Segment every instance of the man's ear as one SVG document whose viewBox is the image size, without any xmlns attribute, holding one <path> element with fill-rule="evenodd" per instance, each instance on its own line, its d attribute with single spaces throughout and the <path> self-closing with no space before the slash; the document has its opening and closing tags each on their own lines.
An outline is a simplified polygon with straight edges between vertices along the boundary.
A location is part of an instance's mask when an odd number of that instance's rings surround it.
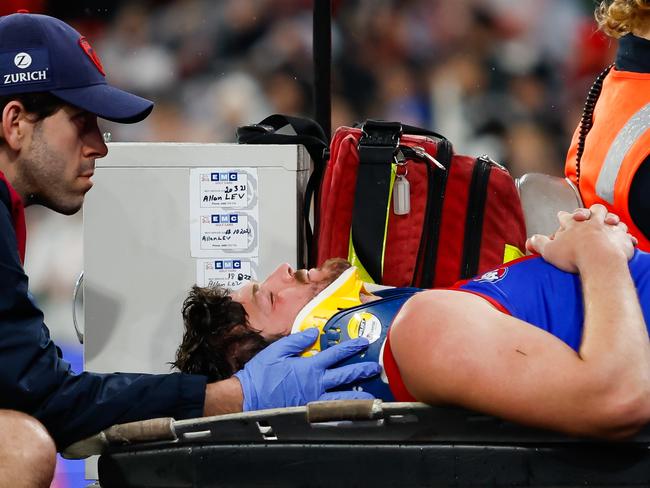
<svg viewBox="0 0 650 488">
<path fill-rule="evenodd" d="M 27 118 L 27 112 L 21 102 L 12 99 L 5 107 L 2 113 L 1 129 L 2 133 L 0 135 L 6 142 L 6 143 L 12 150 L 17 151 L 21 149 L 24 139 L 26 126 L 25 123 L 31 124 Z"/>
</svg>

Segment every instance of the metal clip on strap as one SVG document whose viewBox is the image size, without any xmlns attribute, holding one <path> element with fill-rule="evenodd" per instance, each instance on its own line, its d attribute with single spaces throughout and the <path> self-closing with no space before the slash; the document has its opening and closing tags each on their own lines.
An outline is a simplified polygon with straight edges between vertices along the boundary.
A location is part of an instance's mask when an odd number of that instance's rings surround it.
<svg viewBox="0 0 650 488">
<path fill-rule="evenodd" d="M 362 134 L 358 146 L 360 164 L 386 164 L 393 161 L 393 155 L 399 144 L 400 138 L 402 134 L 402 125 L 398 122 L 390 122 L 374 120 L 368 120 L 361 126 Z"/>
</svg>

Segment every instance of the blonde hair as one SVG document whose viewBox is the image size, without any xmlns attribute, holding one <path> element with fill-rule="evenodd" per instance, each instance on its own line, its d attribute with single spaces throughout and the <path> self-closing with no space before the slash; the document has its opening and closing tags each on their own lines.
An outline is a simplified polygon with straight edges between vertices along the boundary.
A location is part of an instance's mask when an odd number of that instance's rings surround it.
<svg viewBox="0 0 650 488">
<path fill-rule="evenodd" d="M 631 32 L 634 33 L 650 29 L 650 0 L 603 0 L 597 8 L 595 12 L 596 19 L 601 29 L 611 37 L 618 38 Z"/>
</svg>

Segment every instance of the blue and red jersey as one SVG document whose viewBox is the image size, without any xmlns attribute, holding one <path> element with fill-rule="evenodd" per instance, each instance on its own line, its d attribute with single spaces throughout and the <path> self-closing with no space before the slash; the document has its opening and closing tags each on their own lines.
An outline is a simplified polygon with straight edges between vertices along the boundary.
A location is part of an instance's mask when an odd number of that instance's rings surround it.
<svg viewBox="0 0 650 488">
<path fill-rule="evenodd" d="M 580 276 L 559 270 L 539 257 L 529 256 L 507 264 L 469 280 L 457 283 L 452 289 L 481 296 L 502 312 L 527 322 L 552 334 L 577 351 L 582 339 L 584 312 Z M 414 294 L 422 290 L 395 288 L 381 293 L 385 298 L 340 312 L 328 321 L 327 328 L 341 330 L 354 314 L 369 315 L 382 325 L 382 335 L 374 340 L 362 358 L 353 358 L 350 362 L 362 360 L 378 360 L 384 367 L 384 377 L 361 381 L 358 386 L 384 400 L 415 401 L 404 385 L 390 347 L 389 329 L 392 321 L 403 304 Z M 628 265 L 637 290 L 646 323 L 650 323 L 650 254 L 637 250 Z"/>
<path fill-rule="evenodd" d="M 479 295 L 491 302 L 502 311 L 512 316 L 525 321 L 552 334 L 577 351 L 580 346 L 582 336 L 584 313 L 581 283 L 579 275 L 567 273 L 560 270 L 538 257 L 526 257 L 476 277 L 457 284 L 454 288 Z M 650 320 L 650 254 L 638 250 L 628 265 L 637 290 L 646 323 Z"/>
</svg>

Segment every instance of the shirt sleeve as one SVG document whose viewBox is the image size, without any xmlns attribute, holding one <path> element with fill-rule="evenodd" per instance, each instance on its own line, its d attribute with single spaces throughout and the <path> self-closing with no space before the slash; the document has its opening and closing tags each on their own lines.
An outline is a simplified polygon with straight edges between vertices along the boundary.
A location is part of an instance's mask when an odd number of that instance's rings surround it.
<svg viewBox="0 0 650 488">
<path fill-rule="evenodd" d="M 18 254 L 16 238 L 4 193 L 0 191 L 0 408 L 20 410 L 36 417 L 46 426 L 60 449 L 114 424 L 168 416 L 180 419 L 202 416 L 206 382 L 205 376 L 180 374 L 155 375 L 126 373 L 100 374 L 88 373 L 74 374 L 66 361 L 62 359 L 60 349 L 51 341 L 42 313 L 34 302 L 28 290 L 28 279 L 24 272 Z"/>
</svg>

